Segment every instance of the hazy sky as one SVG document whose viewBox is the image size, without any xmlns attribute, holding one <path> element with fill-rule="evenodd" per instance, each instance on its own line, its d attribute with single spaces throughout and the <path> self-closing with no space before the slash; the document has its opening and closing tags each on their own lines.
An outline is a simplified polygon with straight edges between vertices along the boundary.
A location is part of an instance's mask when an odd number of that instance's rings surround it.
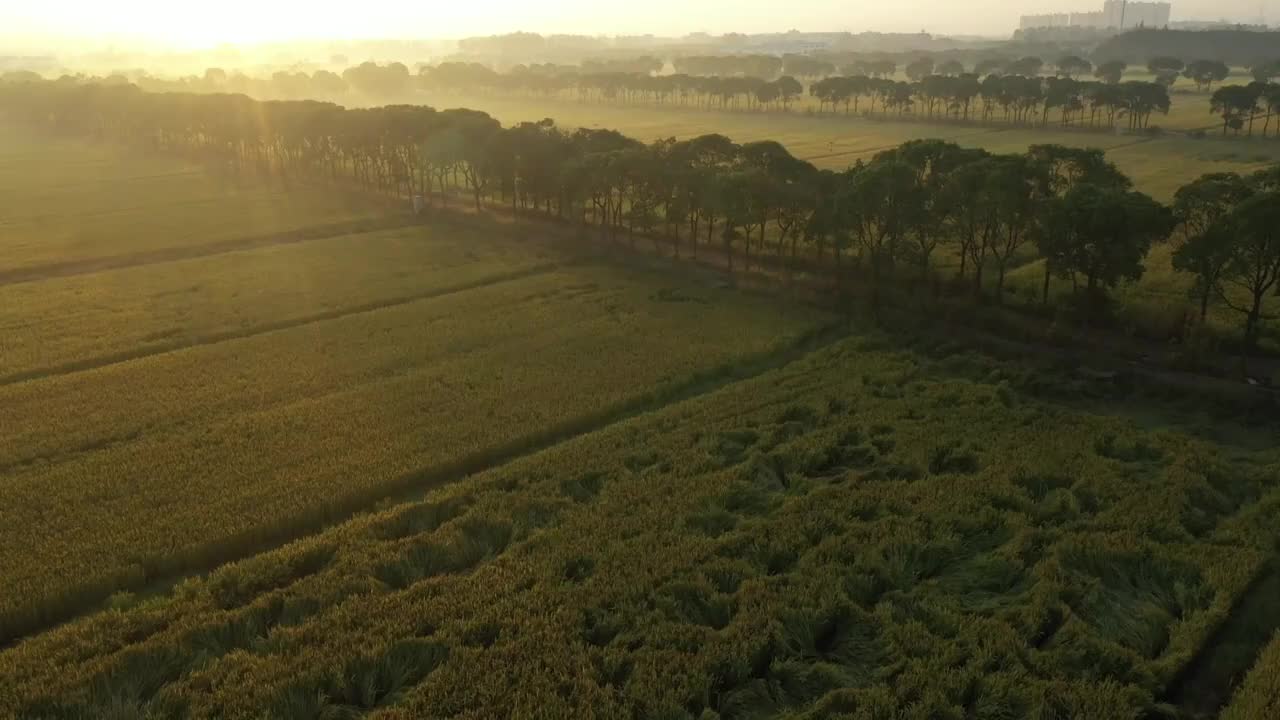
<svg viewBox="0 0 1280 720">
<path fill-rule="evenodd" d="M 758 32 L 782 29 L 917 31 L 922 29 L 936 33 L 1002 34 L 1013 31 L 1020 13 L 1100 9 L 1103 0 L 748 0 L 442 0 L 316 0 L 309 2 L 273 0 L 224 0 L 200 3 L 178 0 L 2 0 L 0 31 L 5 37 L 47 35 L 135 37 L 184 47 L 318 37 L 451 37 L 519 31 L 600 34 L 680 34 L 700 30 L 711 32 Z M 1280 0 L 1173 0 L 1173 18 L 1254 21 L 1264 8 L 1270 24 L 1280 23 Z"/>
</svg>

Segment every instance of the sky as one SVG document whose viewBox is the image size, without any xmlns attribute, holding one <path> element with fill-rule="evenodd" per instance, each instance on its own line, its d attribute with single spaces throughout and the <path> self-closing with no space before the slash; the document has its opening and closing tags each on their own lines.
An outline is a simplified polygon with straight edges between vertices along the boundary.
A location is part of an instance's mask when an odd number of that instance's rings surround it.
<svg viewBox="0 0 1280 720">
<path fill-rule="evenodd" d="M 524 31 L 549 33 L 682 35 L 689 32 L 764 32 L 781 30 L 913 32 L 923 30 L 934 33 L 1004 35 L 1013 31 L 1021 14 L 1055 11 L 1083 11 L 1101 8 L 1102 0 L 750 0 L 645 0 L 641 3 L 604 0 L 368 0 L 361 2 L 326 0 L 214 0 L 202 3 L 162 0 L 2 0 L 0 12 L 0 43 L 25 44 L 52 36 L 141 41 L 177 48 L 209 47 L 224 43 L 256 43 L 283 40 L 335 38 L 446 38 Z M 1253 23 L 1264 10 L 1268 23 L 1280 25 L 1280 0 L 1173 0 L 1173 19 L 1224 19 Z"/>
</svg>

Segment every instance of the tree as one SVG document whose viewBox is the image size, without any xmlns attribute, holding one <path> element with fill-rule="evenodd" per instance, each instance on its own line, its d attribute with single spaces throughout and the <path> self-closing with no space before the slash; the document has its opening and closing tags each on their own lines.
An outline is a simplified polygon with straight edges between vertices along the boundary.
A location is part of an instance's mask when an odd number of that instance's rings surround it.
<svg viewBox="0 0 1280 720">
<path fill-rule="evenodd" d="M 1186 69 L 1186 65 L 1180 58 L 1168 56 L 1160 56 L 1151 59 L 1148 63 L 1148 69 L 1155 77 L 1157 82 L 1167 87 L 1172 87 L 1180 74 Z"/>
<path fill-rule="evenodd" d="M 782 76 L 776 82 L 779 96 L 785 109 L 789 109 L 789 105 L 802 95 L 804 88 L 802 84 L 795 78 L 790 76 Z"/>
<path fill-rule="evenodd" d="M 1094 71 L 1094 77 L 1103 82 L 1113 85 L 1118 84 L 1121 80 L 1126 69 L 1127 65 L 1124 61 L 1114 60 L 1098 65 Z"/>
<path fill-rule="evenodd" d="M 951 60 L 941 64 L 936 69 L 937 74 L 952 77 L 957 77 L 965 73 L 964 65 L 960 62 L 956 60 Z"/>
<path fill-rule="evenodd" d="M 1219 88 L 1212 96 L 1210 102 L 1211 112 L 1218 114 L 1223 118 L 1223 136 L 1227 134 L 1228 128 L 1234 128 L 1238 134 L 1248 120 L 1252 130 L 1252 120 L 1260 94 L 1251 87 L 1232 85 Z"/>
<path fill-rule="evenodd" d="M 1038 57 L 1031 56 L 1027 56 L 1011 63 L 1006 68 L 1006 72 L 1013 75 L 1020 75 L 1026 77 L 1035 77 L 1039 75 L 1044 65 L 1043 60 Z"/>
<path fill-rule="evenodd" d="M 1061 215 L 1065 210 L 1060 203 L 1052 202 L 1060 199 L 1076 187 L 1084 184 L 1121 191 L 1127 191 L 1133 183 L 1114 164 L 1107 160 L 1103 150 L 1076 148 L 1053 144 L 1032 145 L 1027 153 L 1035 176 L 1037 197 L 1046 202 L 1046 211 L 1037 216 L 1035 240 L 1045 261 L 1042 288 L 1042 303 L 1047 304 L 1051 276 L 1061 275 L 1069 260 L 1064 254 L 1071 246 L 1063 232 L 1070 229 L 1062 223 L 1069 218 Z"/>
<path fill-rule="evenodd" d="M 322 96 L 333 96 L 340 95 L 346 92 L 348 86 L 341 76 L 326 70 L 318 70 L 312 75 L 311 82 L 311 86 L 316 92 Z"/>
<path fill-rule="evenodd" d="M 1175 249 L 1172 259 L 1172 264 L 1175 270 L 1192 274 L 1195 279 L 1191 294 L 1199 300 L 1200 318 L 1201 324 L 1205 321 L 1211 298 L 1221 294 L 1221 280 L 1227 264 L 1233 257 L 1233 244 L 1235 239 L 1228 224 L 1216 221 L 1202 232 L 1189 236 Z"/>
<path fill-rule="evenodd" d="M 1196 83 L 1198 90 L 1211 90 L 1213 84 L 1226 79 L 1230 73 L 1230 69 L 1225 63 L 1215 60 L 1197 60 L 1188 64 L 1183 72 L 1184 76 Z"/>
<path fill-rule="evenodd" d="M 1244 341 L 1246 349 L 1256 346 L 1262 320 L 1267 317 L 1263 312 L 1264 300 L 1280 280 L 1280 192 L 1268 191 L 1256 194 L 1240 203 L 1232 213 L 1220 219 L 1221 226 L 1210 231 L 1218 237 L 1232 237 L 1231 253 L 1222 273 L 1223 284 L 1240 290 L 1249 299 L 1246 305 L 1238 305 L 1229 292 L 1219 293 L 1227 306 L 1245 315 Z"/>
<path fill-rule="evenodd" d="M 762 83 L 755 91 L 755 98 L 762 106 L 766 107 L 779 100 L 781 96 L 781 92 L 777 83 Z"/>
<path fill-rule="evenodd" d="M 1267 136 L 1273 117 L 1280 115 L 1280 85 L 1268 85 L 1262 90 L 1261 103 L 1265 112 L 1265 122 L 1262 134 L 1264 138 Z M 1277 125 L 1276 137 L 1280 137 L 1280 122 Z"/>
<path fill-rule="evenodd" d="M 953 173 L 964 166 L 987 156 L 986 151 L 962 148 L 954 143 L 938 140 L 913 140 L 896 149 L 877 156 L 876 162 L 900 161 L 914 171 L 914 188 L 910 201 L 911 211 L 904 224 L 904 234 L 912 240 L 911 253 L 925 279 L 930 276 L 932 254 L 948 235 L 947 220 L 953 209 L 948 204 L 954 198 L 943 192 Z"/>
<path fill-rule="evenodd" d="M 998 74 L 1006 64 L 1006 60 L 1002 58 L 986 58 L 977 62 L 974 69 L 974 73 L 980 76 L 985 76 L 993 74 Z"/>
<path fill-rule="evenodd" d="M 914 82 L 918 82 L 933 73 L 935 65 L 933 59 L 926 56 L 913 61 L 906 66 L 905 73 L 909 79 Z"/>
<path fill-rule="evenodd" d="M 998 161 L 990 156 L 957 168 L 947 179 L 940 190 L 940 205 L 946 209 L 946 221 L 947 236 L 955 239 L 960 262 L 957 276 L 963 280 L 970 265 L 974 267 L 974 284 L 975 294 L 981 294 L 983 273 L 994 227 L 993 215 L 988 205 L 983 202 L 985 192 L 984 183 Z"/>
<path fill-rule="evenodd" d="M 884 271 L 892 266 L 901 249 L 901 242 L 915 213 L 918 196 L 915 170 L 896 157 L 890 156 L 873 162 L 853 175 L 849 188 L 849 209 L 854 239 L 859 245 L 861 257 L 869 264 L 873 283 L 878 285 Z"/>
<path fill-rule="evenodd" d="M 365 62 L 358 66 L 344 70 L 342 77 L 350 86 L 359 92 L 372 96 L 387 97 L 402 95 L 409 87 L 409 74 L 407 66 L 397 62 L 382 66 L 372 62 Z"/>
<path fill-rule="evenodd" d="M 1172 105 L 1167 88 L 1157 83 L 1130 81 L 1123 83 L 1120 87 L 1122 91 L 1120 98 L 1122 106 L 1128 113 L 1130 129 L 1141 129 L 1148 126 L 1151 115 L 1157 111 L 1167 115 Z"/>
<path fill-rule="evenodd" d="M 996 265 L 997 274 L 995 297 L 997 304 L 1002 303 L 1006 274 L 1010 263 L 1015 255 L 1030 238 L 1030 233 L 1037 210 L 1035 170 L 1028 158 L 1021 155 L 998 156 L 985 180 L 979 201 L 989 213 L 993 224 L 990 246 L 991 257 Z"/>
<path fill-rule="evenodd" d="M 1084 276 L 1088 302 L 1094 309 L 1107 288 L 1112 288 L 1122 280 L 1138 280 L 1144 272 L 1143 261 L 1154 243 L 1166 237 L 1172 225 L 1172 217 L 1167 208 L 1142 193 L 1088 183 L 1080 183 L 1054 202 L 1056 221 L 1062 229 L 1057 250 L 1062 263 L 1060 272 Z"/>
<path fill-rule="evenodd" d="M 1074 79 L 1080 75 L 1085 75 L 1093 71 L 1093 67 L 1092 63 L 1078 56 L 1072 55 L 1068 55 L 1059 59 L 1056 64 L 1059 76 Z"/>
<path fill-rule="evenodd" d="M 1253 63 L 1250 68 L 1251 74 L 1256 81 L 1262 83 L 1269 83 L 1280 76 L 1280 59 L 1273 59 L 1269 60 L 1260 60 Z"/>
</svg>

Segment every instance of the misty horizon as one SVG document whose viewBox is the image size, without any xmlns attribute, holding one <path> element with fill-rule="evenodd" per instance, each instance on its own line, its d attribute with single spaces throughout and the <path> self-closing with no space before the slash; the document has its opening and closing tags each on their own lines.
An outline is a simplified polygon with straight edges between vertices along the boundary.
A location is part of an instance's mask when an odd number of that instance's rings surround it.
<svg viewBox="0 0 1280 720">
<path fill-rule="evenodd" d="M 945 36 L 1007 37 L 1017 28 L 1020 15 L 1096 10 L 1102 0 L 1039 0 L 1018 4 L 996 0 L 981 0 L 963 5 L 935 0 L 921 0 L 889 6 L 867 3 L 846 4 L 823 0 L 788 6 L 757 0 L 735 3 L 712 0 L 690 8 L 669 0 L 649 4 L 644 12 L 628 8 L 601 7 L 579 0 L 532 8 L 505 1 L 472 7 L 426 9 L 398 2 L 368 3 L 354 16 L 345 8 L 324 4 L 296 9 L 285 4 L 272 5 L 269 10 L 241 0 L 221 4 L 216 12 L 194 17 L 180 9 L 147 0 L 131 0 L 106 7 L 77 0 L 12 10 L 0 17 L 0 54 L 32 51 L 82 53 L 123 45 L 155 52 L 207 50 L 229 45 L 249 47 L 312 42 L 388 40 L 457 40 L 462 38 L 523 32 L 601 37 L 653 36 L 678 38 L 701 32 L 712 35 L 799 32 L 841 32 L 926 33 Z M 1171 3 L 1173 21 L 1274 22 L 1278 0 L 1185 0 Z"/>
</svg>

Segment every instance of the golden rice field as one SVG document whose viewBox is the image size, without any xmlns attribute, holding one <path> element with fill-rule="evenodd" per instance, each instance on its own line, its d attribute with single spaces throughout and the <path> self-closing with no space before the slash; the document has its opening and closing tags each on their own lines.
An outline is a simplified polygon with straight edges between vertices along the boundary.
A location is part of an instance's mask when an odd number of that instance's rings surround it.
<svg viewBox="0 0 1280 720">
<path fill-rule="evenodd" d="M 1245 679 L 1240 690 L 1221 716 L 1222 720 L 1260 720 L 1280 714 L 1280 634 L 1275 640 L 1271 641 L 1253 669 Z"/>
<path fill-rule="evenodd" d="M 575 716 L 588 707 L 593 717 L 744 718 L 1016 717 L 1133 718 L 1176 695 L 1180 669 L 1211 651 L 1214 635 L 1274 550 L 1280 457 L 1274 448 L 1211 444 L 1186 432 L 1036 397 L 1049 378 L 941 346 L 900 349 L 896 338 L 861 328 L 857 335 L 780 369 L 603 429 L 208 575 L 151 598 L 118 596 L 115 610 L 66 625 L 0 653 L 0 671 L 14 682 L 0 710 L 46 717 L 88 717 L 107 709 L 133 716 L 221 718 L 370 716 L 379 718 Z M 1099 389 L 1067 383 L 1057 391 L 1079 397 Z"/>
<path fill-rule="evenodd" d="M 186 168 L 164 197 L 139 192 L 132 220 L 157 207 L 193 230 L 177 237 L 143 221 L 128 234 L 103 225 L 100 245 L 58 245 L 77 220 L 31 221 L 0 237 L 6 272 L 54 255 L 83 259 L 164 247 L 200 253 L 175 260 L 142 256 L 116 268 L 62 267 L 48 277 L 0 284 L 0 532 L 6 540 L 0 553 L 0 635 L 10 636 L 90 606 L 114 591 L 133 588 L 295 535 L 366 503 L 475 466 L 641 404 L 751 357 L 788 347 L 826 322 L 818 313 L 789 308 L 770 299 L 739 296 L 696 277 L 674 282 L 668 272 L 620 271 L 578 252 L 501 228 L 484 231 L 441 224 L 310 239 L 230 251 L 208 246 L 202 218 L 173 199 L 204 199 L 208 177 Z M 94 146 L 57 145 L 52 152 L 64 171 L 22 183 L 31 199 L 81 161 L 100 195 L 132 195 L 127 178 L 179 167 Z M 231 221 L 218 232 L 257 235 L 288 223 L 328 222 L 287 204 L 272 209 L 265 227 L 231 195 L 214 202 Z M 7 137 L 10 152 L 22 144 Z"/>
<path fill-rule="evenodd" d="M 563 258 L 542 246 L 523 247 L 507 238 L 482 238 L 446 228 L 415 228 L 339 236 L 168 263 L 159 267 L 149 264 L 107 272 L 84 273 L 37 282 L 0 285 L 0 324 L 5 340 L 0 383 L 95 366 L 158 352 L 214 342 L 450 293 L 551 267 Z"/>
<path fill-rule="evenodd" d="M 729 291 L 671 287 L 659 277 L 622 275 L 600 266 L 568 266 L 518 279 L 324 321 L 159 353 L 82 372 L 52 376 L 0 387 L 0 470 L 0 528 L 7 540 L 0 567 L 5 593 L 0 610 L 6 628 L 120 587 L 133 586 L 309 525 L 346 508 L 411 485 L 417 477 L 453 472 L 652 395 L 673 390 L 692 377 L 792 343 L 813 329 L 819 318 L 759 299 L 734 299 Z"/>
</svg>

